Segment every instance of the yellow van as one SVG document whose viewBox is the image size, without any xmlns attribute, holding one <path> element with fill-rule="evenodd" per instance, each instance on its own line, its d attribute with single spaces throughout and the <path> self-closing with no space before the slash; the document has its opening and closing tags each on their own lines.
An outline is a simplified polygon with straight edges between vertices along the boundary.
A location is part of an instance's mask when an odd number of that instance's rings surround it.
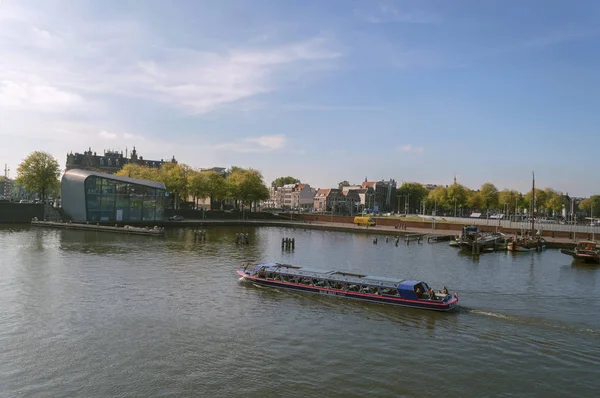
<svg viewBox="0 0 600 398">
<path fill-rule="evenodd" d="M 358 225 L 375 226 L 376 224 L 374 220 L 371 217 L 367 216 L 356 216 L 354 219 L 354 224 Z"/>
</svg>

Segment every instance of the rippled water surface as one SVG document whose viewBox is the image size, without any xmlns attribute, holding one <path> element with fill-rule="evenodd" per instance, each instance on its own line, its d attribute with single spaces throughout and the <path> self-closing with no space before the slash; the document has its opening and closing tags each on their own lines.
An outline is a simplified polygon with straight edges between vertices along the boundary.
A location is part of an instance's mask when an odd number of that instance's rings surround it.
<svg viewBox="0 0 600 398">
<path fill-rule="evenodd" d="M 195 243 L 190 230 L 170 230 L 164 239 L 88 232 L 1 227 L 0 232 L 0 396 L 193 396 L 288 397 L 323 396 L 433 396 L 456 397 L 479 396 L 595 396 L 600 389 L 600 267 L 572 264 L 570 258 L 554 250 L 531 254 L 487 253 L 474 260 L 443 243 L 395 245 L 380 235 L 378 245 L 371 244 L 372 235 L 265 227 L 257 228 L 207 228 L 207 242 Z M 457 313 L 437 313 L 257 287 L 240 281 L 235 272 L 243 262 L 280 261 L 319 268 L 420 279 L 437 288 L 444 284 L 452 291 L 459 291 L 461 308 Z M 281 251 L 281 237 L 295 237 L 297 247 L 293 253 Z M 249 232 L 250 245 L 236 246 L 236 232 Z"/>
</svg>

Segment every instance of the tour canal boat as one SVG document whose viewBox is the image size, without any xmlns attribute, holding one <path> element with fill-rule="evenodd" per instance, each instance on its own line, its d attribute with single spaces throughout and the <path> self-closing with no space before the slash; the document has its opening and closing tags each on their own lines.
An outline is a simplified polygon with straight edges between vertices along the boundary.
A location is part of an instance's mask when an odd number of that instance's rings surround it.
<svg viewBox="0 0 600 398">
<path fill-rule="evenodd" d="M 585 263 L 600 264 L 600 250 L 597 243 L 592 241 L 580 241 L 573 251 L 564 249 L 560 249 L 560 253 L 566 254 L 572 256 L 575 260 L 580 261 Z"/>
<path fill-rule="evenodd" d="M 458 306 L 458 293 L 449 294 L 445 287 L 440 291 L 434 291 L 425 282 L 350 273 L 334 271 L 326 271 L 278 263 L 264 263 L 256 265 L 250 270 L 247 265 L 243 270 L 236 271 L 243 279 L 259 285 L 327 295 L 338 296 L 366 301 L 439 311 L 452 311 Z"/>
</svg>

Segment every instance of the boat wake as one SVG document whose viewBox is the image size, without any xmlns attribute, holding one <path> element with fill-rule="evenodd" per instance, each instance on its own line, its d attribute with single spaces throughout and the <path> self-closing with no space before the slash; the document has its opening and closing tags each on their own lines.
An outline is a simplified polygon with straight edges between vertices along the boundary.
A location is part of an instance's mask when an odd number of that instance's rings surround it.
<svg viewBox="0 0 600 398">
<path fill-rule="evenodd" d="M 507 315 L 493 312 L 486 311 L 474 309 L 463 307 L 461 307 L 461 312 L 470 313 L 478 315 L 482 315 L 501 319 L 505 319 L 509 320 L 514 318 L 515 321 L 517 317 L 512 317 Z"/>
<path fill-rule="evenodd" d="M 596 329 L 580 325 L 574 325 L 562 323 L 557 321 L 514 315 L 510 315 L 489 311 L 464 307 L 459 307 L 458 311 L 462 313 L 466 313 L 500 319 L 507 322 L 519 324 L 523 324 L 532 326 L 536 326 L 549 329 L 555 329 L 578 333 L 590 334 L 595 336 L 600 337 L 600 329 Z"/>
</svg>

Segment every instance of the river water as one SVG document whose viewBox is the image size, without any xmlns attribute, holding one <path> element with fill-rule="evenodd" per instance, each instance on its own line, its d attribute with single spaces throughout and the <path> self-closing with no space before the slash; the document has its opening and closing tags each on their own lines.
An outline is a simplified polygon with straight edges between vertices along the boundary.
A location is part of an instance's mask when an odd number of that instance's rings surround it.
<svg viewBox="0 0 600 398">
<path fill-rule="evenodd" d="M 600 387 L 600 267 L 571 264 L 571 258 L 551 249 L 542 253 L 486 253 L 477 258 L 462 254 L 445 243 L 396 245 L 379 235 L 376 246 L 367 234 L 264 227 L 255 228 L 223 227 L 207 228 L 207 242 L 195 243 L 190 230 L 172 229 L 162 238 L 2 226 L 0 230 L 0 397 L 116 396 L 289 397 L 323 396 L 342 397 L 595 396 Z M 240 281 L 235 271 L 244 262 L 277 261 L 320 268 L 420 279 L 439 289 L 444 283 L 451 291 L 459 291 L 461 308 L 455 313 L 437 313 L 257 287 Z M 295 237 L 295 252 L 281 252 L 281 237 Z M 235 244 L 236 232 L 249 232 L 250 244 L 242 247 Z"/>
</svg>

